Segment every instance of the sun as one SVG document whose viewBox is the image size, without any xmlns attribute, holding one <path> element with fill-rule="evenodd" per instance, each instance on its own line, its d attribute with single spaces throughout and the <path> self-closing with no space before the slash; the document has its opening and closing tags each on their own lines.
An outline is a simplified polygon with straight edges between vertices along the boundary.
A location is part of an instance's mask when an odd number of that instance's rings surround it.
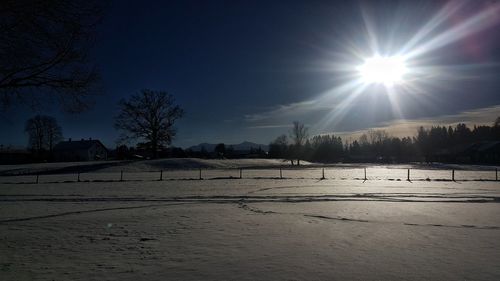
<svg viewBox="0 0 500 281">
<path fill-rule="evenodd" d="M 385 57 L 379 56 L 375 56 L 370 58 L 365 59 L 365 62 L 357 68 L 363 82 L 369 84 L 375 83 L 376 84 L 393 85 L 399 83 L 403 81 L 404 76 L 408 71 L 405 60 L 402 56 L 393 56 Z"/>
</svg>

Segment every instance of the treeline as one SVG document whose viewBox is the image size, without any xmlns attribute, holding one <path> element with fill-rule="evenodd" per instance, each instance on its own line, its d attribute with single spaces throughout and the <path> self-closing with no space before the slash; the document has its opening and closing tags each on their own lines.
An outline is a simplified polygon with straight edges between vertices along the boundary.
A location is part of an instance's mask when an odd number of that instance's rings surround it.
<svg viewBox="0 0 500 281">
<path fill-rule="evenodd" d="M 384 130 L 371 130 L 364 134 L 358 139 L 351 142 L 343 141 L 341 137 L 333 135 L 320 135 L 309 138 L 300 144 L 292 140 L 295 135 L 291 132 L 290 137 L 292 141 L 285 135 L 280 136 L 270 143 L 269 152 L 269 157 L 289 159 L 293 165 L 293 159 L 302 159 L 313 162 L 327 163 L 344 162 L 370 162 L 393 163 L 416 162 L 442 162 L 498 164 L 500 160 L 500 116 L 492 126 L 475 126 L 471 129 L 464 124 L 459 124 L 454 127 L 436 126 L 427 129 L 422 127 L 418 129 L 414 137 L 392 137 Z"/>
</svg>

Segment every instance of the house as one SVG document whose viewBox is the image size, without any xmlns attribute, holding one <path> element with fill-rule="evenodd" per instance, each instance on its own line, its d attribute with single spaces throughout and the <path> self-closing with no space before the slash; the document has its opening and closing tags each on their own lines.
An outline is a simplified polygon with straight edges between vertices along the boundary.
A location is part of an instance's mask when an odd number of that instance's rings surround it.
<svg viewBox="0 0 500 281">
<path fill-rule="evenodd" d="M 24 149 L 14 149 L 9 147 L 5 149 L 1 144 L 0 146 L 0 164 L 20 164 L 29 163 L 31 159 L 30 154 L 30 152 Z"/>
<path fill-rule="evenodd" d="M 72 141 L 71 138 L 67 141 L 63 141 L 59 143 L 53 148 L 54 158 L 57 161 L 86 161 L 103 160 L 107 160 L 108 155 L 108 151 L 104 145 L 98 140 L 92 140 L 91 138 L 87 140 L 82 139 L 79 141 Z"/>
</svg>

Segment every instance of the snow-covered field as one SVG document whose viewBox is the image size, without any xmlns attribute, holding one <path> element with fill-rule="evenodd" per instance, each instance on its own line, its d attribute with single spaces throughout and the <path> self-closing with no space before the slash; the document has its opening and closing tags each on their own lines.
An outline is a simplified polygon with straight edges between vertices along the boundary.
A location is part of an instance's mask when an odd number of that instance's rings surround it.
<svg viewBox="0 0 500 281">
<path fill-rule="evenodd" d="M 363 179 L 374 180 L 386 180 L 395 181 L 408 179 L 408 168 L 410 172 L 410 179 L 417 181 L 430 180 L 445 181 L 453 179 L 459 181 L 489 181 L 498 179 L 498 167 L 486 166 L 446 165 L 439 164 L 427 165 L 382 165 L 360 164 L 343 164 L 323 165 L 301 161 L 302 165 L 298 167 L 289 165 L 289 161 L 276 159 L 236 159 L 214 160 L 188 158 L 184 159 L 167 159 L 136 161 L 119 161 L 47 163 L 20 165 L 0 165 L 0 183 L 32 183 L 37 182 L 37 175 L 39 183 L 52 183 L 82 181 L 92 182 L 101 181 L 139 181 L 172 180 L 206 179 L 239 178 L 241 169 L 241 177 L 249 179 L 272 179 L 276 178 L 297 179 L 315 179 L 322 178 L 340 180 L 356 180 Z"/>
<path fill-rule="evenodd" d="M 363 181 L 364 169 L 360 167 L 326 168 L 324 180 L 320 180 L 322 168 L 282 171 L 284 179 L 279 179 L 279 168 L 257 169 L 260 165 L 237 164 L 220 170 L 203 170 L 205 180 L 157 180 L 159 171 L 126 170 L 124 182 L 117 181 L 116 177 L 123 168 L 87 171 L 81 174 L 82 182 L 76 182 L 73 171 L 56 175 L 42 174 L 37 185 L 32 183 L 36 166 L 0 168 L 0 172 L 24 169 L 18 176 L 0 176 L 0 280 L 500 280 L 500 182 L 491 181 L 495 175 L 489 168 L 476 171 L 456 170 L 456 177 L 463 175 L 469 181 L 420 180 L 406 181 L 407 171 L 405 166 L 376 166 L 367 168 L 368 181 Z M 450 179 L 450 170 L 417 169 L 411 168 L 414 178 Z M 197 179 L 199 170 L 167 170 L 163 176 L 169 175 Z M 489 181 L 470 181 L 471 177 L 488 177 Z M 240 180 L 238 167 L 246 167 Z M 91 176 L 103 177 L 100 181 Z"/>
</svg>

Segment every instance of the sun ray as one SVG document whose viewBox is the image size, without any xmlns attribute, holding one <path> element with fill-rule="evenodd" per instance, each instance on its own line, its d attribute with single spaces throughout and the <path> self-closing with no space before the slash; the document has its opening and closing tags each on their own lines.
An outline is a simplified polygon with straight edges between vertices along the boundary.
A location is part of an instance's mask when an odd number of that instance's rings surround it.
<svg viewBox="0 0 500 281">
<path fill-rule="evenodd" d="M 398 98 L 398 92 L 393 85 L 388 87 L 386 87 L 387 94 L 392 112 L 393 116 L 394 116 L 398 119 L 402 119 L 405 117 L 404 116 L 401 110 L 400 105 Z"/>
<path fill-rule="evenodd" d="M 406 54 L 408 58 L 413 58 L 455 42 L 466 37 L 483 30 L 496 24 L 499 22 L 500 3 L 497 3 L 484 10 L 466 20 L 460 24 L 436 36 L 430 40 L 412 49 Z"/>
<path fill-rule="evenodd" d="M 355 103 L 354 102 L 366 89 L 367 85 L 358 80 L 355 87 L 354 86 L 352 92 L 338 104 L 326 115 L 313 127 L 322 132 L 326 127 L 333 128 L 342 121 L 344 117 L 352 107 Z"/>
<path fill-rule="evenodd" d="M 421 28 L 419 30 L 400 50 L 400 54 L 403 54 L 409 51 L 428 35 L 432 33 L 433 31 L 454 14 L 463 6 L 465 2 L 453 1 L 449 1 L 451 2 L 446 3 L 444 7 L 440 9 L 438 13 Z"/>
<path fill-rule="evenodd" d="M 379 46 L 378 40 L 374 28 L 375 25 L 367 12 L 364 7 L 361 7 L 361 14 L 364 24 L 364 26 L 368 41 L 371 52 L 374 53 L 378 51 L 380 49 Z"/>
</svg>

